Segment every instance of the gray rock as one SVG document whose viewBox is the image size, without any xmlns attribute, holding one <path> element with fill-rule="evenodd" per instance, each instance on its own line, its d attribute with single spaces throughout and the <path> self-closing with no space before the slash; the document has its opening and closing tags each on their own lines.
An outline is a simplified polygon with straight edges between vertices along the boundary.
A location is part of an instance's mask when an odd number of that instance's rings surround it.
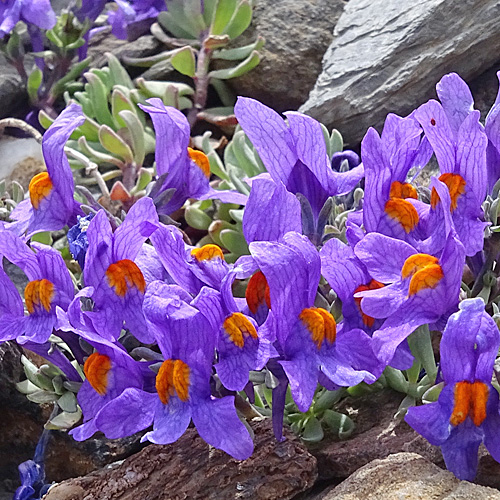
<svg viewBox="0 0 500 500">
<path fill-rule="evenodd" d="M 496 0 L 424 0 L 417 2 L 406 0 L 351 0 L 347 5 L 335 28 L 335 39 L 327 51 L 323 60 L 323 69 L 309 98 L 300 110 L 314 117 L 329 126 L 339 128 L 348 143 L 357 143 L 370 125 L 380 129 L 387 112 L 406 114 L 433 95 L 435 85 L 445 73 L 456 71 L 466 80 L 475 77 L 500 60 L 498 22 L 500 3 Z"/>
<path fill-rule="evenodd" d="M 229 81 L 237 94 L 249 96 L 257 99 L 279 111 L 296 109 L 303 103 L 321 71 L 321 60 L 323 55 L 333 38 L 333 29 L 346 3 L 342 0 L 257 0 L 251 27 L 242 37 L 237 39 L 239 46 L 249 43 L 259 35 L 265 38 L 266 43 L 261 52 L 263 60 L 256 68 L 242 77 Z"/>
<path fill-rule="evenodd" d="M 0 111 L 0 118 L 11 116 L 27 102 L 27 93 L 19 75 L 12 65 L 8 63 L 4 55 L 0 53 L 0 101 L 2 104 Z"/>
<path fill-rule="evenodd" d="M 317 496 L 315 500 L 399 500 L 404 499 L 423 500 L 500 500 L 500 492 L 491 488 L 480 486 L 464 481 L 458 480 L 452 473 L 441 469 L 418 454 L 412 453 L 398 453 L 381 460 L 376 460 L 359 469 L 346 480 L 336 487 L 324 494 Z"/>
</svg>

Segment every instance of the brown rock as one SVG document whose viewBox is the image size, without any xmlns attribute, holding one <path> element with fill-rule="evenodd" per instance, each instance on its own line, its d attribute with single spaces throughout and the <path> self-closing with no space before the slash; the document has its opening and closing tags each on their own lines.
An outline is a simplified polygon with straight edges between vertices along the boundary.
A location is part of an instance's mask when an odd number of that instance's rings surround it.
<svg viewBox="0 0 500 500">
<path fill-rule="evenodd" d="M 452 473 L 441 469 L 418 454 L 412 453 L 399 453 L 382 460 L 375 460 L 358 470 L 345 481 L 319 498 L 323 500 L 400 500 L 405 499 L 422 500 L 500 500 L 500 492 L 493 489 L 458 480 Z"/>
<path fill-rule="evenodd" d="M 255 439 L 255 450 L 252 458 L 240 462 L 233 459 L 223 452 L 209 447 L 192 427 L 174 445 L 150 445 L 134 456 L 111 468 L 101 470 L 84 477 L 67 481 L 51 488 L 43 500 L 134 500 L 141 499 L 156 500 L 179 499 L 202 500 L 247 499 L 258 500 L 289 499 L 312 486 L 317 478 L 316 461 L 295 436 L 288 433 L 286 441 L 278 444 L 273 436 L 271 421 L 267 420 L 253 424 Z"/>
<path fill-rule="evenodd" d="M 352 436 L 346 440 L 327 438 L 308 450 L 317 458 L 319 476 L 320 480 L 340 481 L 348 477 L 358 469 L 375 459 L 384 458 L 391 454 L 406 451 L 419 453 L 438 465 L 445 465 L 439 448 L 431 445 L 403 421 L 394 420 L 394 416 L 404 395 L 388 390 L 382 392 L 356 398 L 346 398 L 338 410 L 342 413 L 347 412 L 355 423 L 356 427 Z"/>
</svg>

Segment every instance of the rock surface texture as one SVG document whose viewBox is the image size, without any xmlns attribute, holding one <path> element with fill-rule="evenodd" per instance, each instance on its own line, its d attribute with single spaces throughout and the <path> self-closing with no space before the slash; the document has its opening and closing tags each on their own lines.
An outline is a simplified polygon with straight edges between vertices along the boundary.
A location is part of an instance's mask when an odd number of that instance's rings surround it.
<svg viewBox="0 0 500 500">
<path fill-rule="evenodd" d="M 375 460 L 360 469 L 338 486 L 316 497 L 316 500 L 400 500 L 404 499 L 423 500 L 500 500 L 500 492 L 491 488 L 480 486 L 464 481 L 460 481 L 450 472 L 441 469 L 418 454 L 412 453 L 398 453 L 381 460 Z"/>
<path fill-rule="evenodd" d="M 250 459 L 240 462 L 232 459 L 222 451 L 211 448 L 201 439 L 192 427 L 175 444 L 163 446 L 151 445 L 122 463 L 111 468 L 101 470 L 87 476 L 70 480 L 55 486 L 45 495 L 44 500 L 135 500 L 139 499 L 158 500 L 176 499 L 205 500 L 247 499 L 256 500 L 287 500 L 313 486 L 317 476 L 316 461 L 306 450 L 296 437 L 289 433 L 284 443 L 277 443 L 272 434 L 271 422 L 267 420 L 252 426 L 255 432 L 255 451 Z"/>
<path fill-rule="evenodd" d="M 350 0 L 334 29 L 335 38 L 323 58 L 323 70 L 308 100 L 300 109 L 330 127 L 339 128 L 347 142 L 352 144 L 360 141 L 369 125 L 380 129 L 388 111 L 404 115 L 434 95 L 434 86 L 445 73 L 456 71 L 466 80 L 473 78 L 500 61 L 498 21 L 500 14 L 500 3 L 496 0 L 423 0 L 419 2 L 404 0 Z"/>
<path fill-rule="evenodd" d="M 333 37 L 333 29 L 346 4 L 343 0 L 257 0 L 255 7 L 251 28 L 237 41 L 240 46 L 252 41 L 259 35 L 265 38 L 266 44 L 261 51 L 262 57 L 261 63 L 254 69 L 242 77 L 229 81 L 238 95 L 246 95 L 260 100 L 277 111 L 296 109 L 303 103 L 321 71 L 321 60 Z"/>
</svg>

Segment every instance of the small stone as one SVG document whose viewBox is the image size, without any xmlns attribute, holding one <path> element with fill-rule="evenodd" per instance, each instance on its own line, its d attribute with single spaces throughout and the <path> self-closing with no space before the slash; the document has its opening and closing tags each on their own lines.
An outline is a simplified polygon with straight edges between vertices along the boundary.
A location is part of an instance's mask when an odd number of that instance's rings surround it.
<svg viewBox="0 0 500 500">
<path fill-rule="evenodd" d="M 500 500 L 500 492 L 494 489 L 459 480 L 450 472 L 441 469 L 418 454 L 412 453 L 398 453 L 381 460 L 375 460 L 359 469 L 346 480 L 325 494 L 320 496 L 321 500 L 400 500 L 404 499 L 413 500 Z"/>
</svg>

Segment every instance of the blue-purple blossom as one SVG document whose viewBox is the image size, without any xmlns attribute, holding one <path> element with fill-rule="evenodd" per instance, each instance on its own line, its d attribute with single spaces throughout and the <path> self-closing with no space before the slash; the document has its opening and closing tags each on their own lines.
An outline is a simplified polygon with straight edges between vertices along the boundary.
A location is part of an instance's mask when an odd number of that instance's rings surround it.
<svg viewBox="0 0 500 500">
<path fill-rule="evenodd" d="M 11 33 L 15 26 L 19 21 L 23 21 L 29 24 L 33 24 L 38 27 L 47 30 L 53 28 L 56 23 L 56 16 L 50 4 L 50 0 L 3 0 L 0 4 L 0 38 L 2 38 L 7 34 Z"/>
<path fill-rule="evenodd" d="M 500 433 L 499 394 L 491 384 L 494 363 L 500 346 L 500 334 L 494 321 L 484 310 L 484 302 L 480 298 L 464 300 L 460 303 L 459 310 L 449 318 L 440 344 L 441 369 L 444 386 L 437 402 L 422 406 L 409 408 L 405 421 L 434 445 L 440 446 L 447 468 L 460 479 L 473 481 L 477 470 L 479 445 L 483 443 L 496 461 L 500 461 Z"/>
<path fill-rule="evenodd" d="M 78 223 L 70 228 L 67 234 L 69 249 L 73 257 L 79 264 L 82 269 L 84 268 L 86 251 L 88 247 L 88 240 L 86 232 L 88 228 L 88 226 L 94 215 L 93 213 L 92 213 L 85 217 L 78 216 Z"/>
</svg>

